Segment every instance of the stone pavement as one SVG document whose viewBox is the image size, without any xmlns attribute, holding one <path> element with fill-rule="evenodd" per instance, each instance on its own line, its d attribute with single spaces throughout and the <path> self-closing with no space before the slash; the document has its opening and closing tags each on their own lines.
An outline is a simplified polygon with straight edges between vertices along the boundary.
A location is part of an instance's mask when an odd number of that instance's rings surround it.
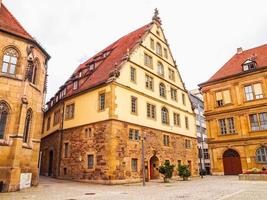
<svg viewBox="0 0 267 200">
<path fill-rule="evenodd" d="M 60 180 L 45 177 L 41 177 L 39 186 L 30 188 L 19 192 L 9 193 L 0 193 L 0 200 L 81 200 L 85 199 L 94 200 L 160 200 L 174 200 L 178 199 L 185 200 L 267 200 L 267 182 L 259 181 L 239 181 L 237 176 L 208 176 L 203 179 L 199 178 L 194 178 L 191 180 L 186 182 L 173 180 L 171 183 L 163 183 L 159 180 L 150 182 L 144 188 L 140 182 L 140 184 L 118 185 L 112 186 L 91 184 Z"/>
</svg>

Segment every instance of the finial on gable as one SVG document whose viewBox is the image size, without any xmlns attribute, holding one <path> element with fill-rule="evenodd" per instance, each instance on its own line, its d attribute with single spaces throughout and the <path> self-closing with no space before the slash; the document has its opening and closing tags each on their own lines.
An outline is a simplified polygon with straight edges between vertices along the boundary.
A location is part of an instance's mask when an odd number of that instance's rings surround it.
<svg viewBox="0 0 267 200">
<path fill-rule="evenodd" d="M 159 16 L 159 11 L 156 7 L 154 10 L 154 15 L 152 19 L 154 21 L 160 24 L 161 24 L 161 20 Z"/>
</svg>

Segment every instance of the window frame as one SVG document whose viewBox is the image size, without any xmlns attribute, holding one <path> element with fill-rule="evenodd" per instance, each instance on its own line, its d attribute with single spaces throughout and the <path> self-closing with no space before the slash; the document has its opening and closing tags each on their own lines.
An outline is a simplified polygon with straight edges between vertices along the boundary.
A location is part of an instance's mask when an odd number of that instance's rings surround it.
<svg viewBox="0 0 267 200">
<path fill-rule="evenodd" d="M 130 80 L 135 83 L 138 81 L 136 81 L 137 77 L 137 71 L 135 67 L 131 66 L 130 67 Z"/>
<path fill-rule="evenodd" d="M 131 171 L 134 172 L 138 172 L 138 159 L 136 158 L 132 158 L 131 161 Z"/>
<path fill-rule="evenodd" d="M 131 96 L 131 114 L 137 115 L 138 113 L 138 98 L 134 96 Z"/>
<path fill-rule="evenodd" d="M 98 111 L 104 111 L 106 108 L 106 92 L 104 91 L 102 92 L 100 92 L 98 96 Z"/>
<path fill-rule="evenodd" d="M 267 147 L 265 146 L 260 146 L 262 147 L 258 147 L 256 150 L 255 159 L 256 159 L 256 163 L 266 164 L 267 162 Z M 263 151 L 260 150 L 264 149 L 263 150 Z"/>
<path fill-rule="evenodd" d="M 75 103 L 70 103 L 66 105 L 65 110 L 66 110 L 65 115 L 65 120 L 69 120 L 74 119 L 75 107 Z"/>
<path fill-rule="evenodd" d="M 1 69 L 0 73 L 3 74 L 10 76 L 15 76 L 17 73 L 17 69 L 19 65 L 19 62 L 20 54 L 16 47 L 10 46 L 8 48 L 7 46 L 3 52 L 3 54 L 1 62 Z M 11 72 L 11 65 L 14 65 L 14 73 Z M 16 58 L 16 62 L 14 63 L 12 63 L 12 58 Z M 7 72 L 3 71 L 4 66 L 4 62 L 6 65 L 6 71 Z M 5 56 L 8 57 L 9 57 L 9 61 L 5 61 Z"/>
<path fill-rule="evenodd" d="M 154 91 L 154 78 L 151 76 L 147 74 L 145 74 L 145 87 L 150 90 L 153 91 Z"/>
<path fill-rule="evenodd" d="M 156 105 L 151 103 L 147 102 L 146 106 L 147 106 L 146 110 L 147 112 L 147 116 L 149 119 L 153 119 L 156 120 Z M 154 118 L 153 116 L 154 114 Z"/>
<path fill-rule="evenodd" d="M 162 107 L 161 110 L 161 120 L 162 124 L 167 125 L 169 125 L 169 112 L 167 108 L 166 107 Z M 164 113 L 166 113 L 165 116 L 166 114 L 166 119 L 164 119 L 165 117 L 164 118 Z"/>
</svg>

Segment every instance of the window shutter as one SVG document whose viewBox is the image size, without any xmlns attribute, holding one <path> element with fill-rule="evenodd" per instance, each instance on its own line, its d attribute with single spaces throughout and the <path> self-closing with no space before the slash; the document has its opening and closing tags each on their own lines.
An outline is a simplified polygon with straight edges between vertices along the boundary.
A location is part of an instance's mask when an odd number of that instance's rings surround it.
<svg viewBox="0 0 267 200">
<path fill-rule="evenodd" d="M 255 95 L 262 95 L 262 90 L 261 83 L 258 83 L 253 85 L 254 89 Z"/>
<path fill-rule="evenodd" d="M 224 103 L 226 104 L 231 103 L 230 92 L 229 90 L 225 90 L 224 92 L 223 90 Z"/>
<path fill-rule="evenodd" d="M 222 96 L 222 92 L 216 92 L 216 100 L 218 101 L 223 99 Z"/>
</svg>

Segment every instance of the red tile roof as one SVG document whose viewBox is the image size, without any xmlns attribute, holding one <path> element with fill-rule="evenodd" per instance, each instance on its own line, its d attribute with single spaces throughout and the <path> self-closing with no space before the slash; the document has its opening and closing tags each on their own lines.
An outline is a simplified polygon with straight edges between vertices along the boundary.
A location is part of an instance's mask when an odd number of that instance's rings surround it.
<svg viewBox="0 0 267 200">
<path fill-rule="evenodd" d="M 135 46 L 141 41 L 142 37 L 149 31 L 152 26 L 153 22 L 148 24 L 124 36 L 101 51 L 80 65 L 78 67 L 72 75 L 62 88 L 67 87 L 67 92 L 66 96 L 70 96 L 81 92 L 90 88 L 92 88 L 107 82 L 110 78 L 110 73 L 114 72 L 114 70 L 119 69 L 121 64 L 127 59 L 127 55 L 133 51 Z M 77 79 L 79 82 L 79 86 L 77 90 L 73 90 L 73 86 L 72 82 Z M 88 67 L 91 63 L 95 63 L 95 69 L 91 74 L 89 71 L 89 67 Z M 81 77 L 78 76 L 81 71 L 82 73 Z"/>
<path fill-rule="evenodd" d="M 32 36 L 26 31 L 16 19 L 3 4 L 2 4 L 0 8 L 0 29 L 13 34 L 23 37 L 27 39 L 33 40 Z"/>
<path fill-rule="evenodd" d="M 215 73 L 207 82 L 215 81 L 224 78 L 238 74 L 242 73 L 243 72 L 242 65 L 244 63 L 248 60 L 252 58 L 254 58 L 256 63 L 256 68 L 260 68 L 265 67 L 267 66 L 267 44 L 261 46 L 246 50 L 241 53 L 237 54 L 236 54 Z"/>
</svg>

